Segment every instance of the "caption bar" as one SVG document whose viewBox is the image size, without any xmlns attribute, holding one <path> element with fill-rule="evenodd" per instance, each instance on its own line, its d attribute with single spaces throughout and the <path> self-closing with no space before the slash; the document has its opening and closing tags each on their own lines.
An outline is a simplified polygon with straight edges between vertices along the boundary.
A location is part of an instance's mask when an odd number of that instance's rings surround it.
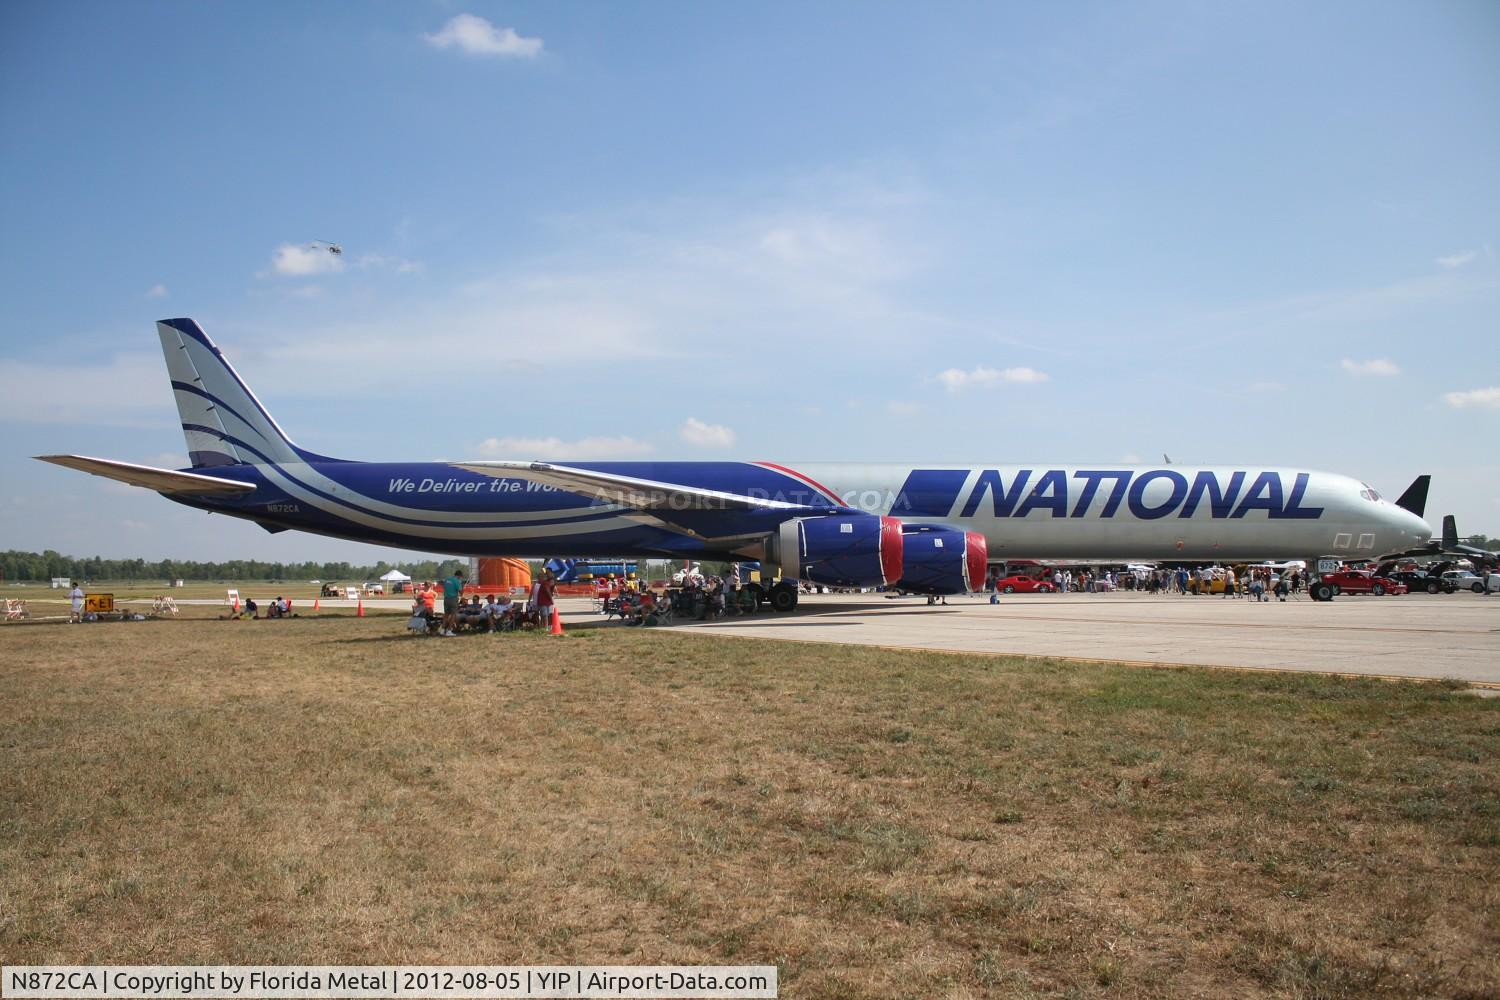
<svg viewBox="0 0 1500 1000">
<path fill-rule="evenodd" d="M 263 998 L 355 1000 L 402 997 L 473 998 L 723 998 L 730 1000 L 777 997 L 778 973 L 776 966 L 7 966 L 0 970 L 0 998 Z"/>
</svg>

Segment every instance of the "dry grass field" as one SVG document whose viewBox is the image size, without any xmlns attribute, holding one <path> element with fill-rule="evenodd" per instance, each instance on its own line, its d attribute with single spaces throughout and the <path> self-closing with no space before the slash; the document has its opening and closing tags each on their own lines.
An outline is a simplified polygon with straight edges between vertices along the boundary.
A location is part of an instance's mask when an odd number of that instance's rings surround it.
<svg viewBox="0 0 1500 1000">
<path fill-rule="evenodd" d="M 1497 996 L 1500 981 L 1500 703 L 1432 685 L 1185 670 L 1154 670 L 717 639 L 662 630 L 578 629 L 562 640 L 540 635 L 407 639 L 395 617 L 0 626 L 0 958 L 9 963 L 777 963 L 784 996 Z"/>
</svg>

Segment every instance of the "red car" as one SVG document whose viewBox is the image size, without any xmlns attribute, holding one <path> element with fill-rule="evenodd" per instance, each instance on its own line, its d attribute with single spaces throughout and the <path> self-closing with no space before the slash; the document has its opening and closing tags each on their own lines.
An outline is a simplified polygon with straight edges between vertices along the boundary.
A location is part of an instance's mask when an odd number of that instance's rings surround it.
<svg viewBox="0 0 1500 1000">
<path fill-rule="evenodd" d="M 1370 572 L 1357 570 L 1345 570 L 1334 573 L 1321 575 L 1321 581 L 1334 587 L 1334 593 L 1367 594 L 1382 596 L 1386 594 L 1405 594 L 1409 591 L 1406 584 L 1385 577 L 1377 576 Z"/>
<path fill-rule="evenodd" d="M 997 591 L 1004 593 L 1050 593 L 1055 591 L 1055 586 L 1048 580 L 1022 576 L 1009 576 L 1009 577 L 997 579 L 994 586 Z"/>
</svg>

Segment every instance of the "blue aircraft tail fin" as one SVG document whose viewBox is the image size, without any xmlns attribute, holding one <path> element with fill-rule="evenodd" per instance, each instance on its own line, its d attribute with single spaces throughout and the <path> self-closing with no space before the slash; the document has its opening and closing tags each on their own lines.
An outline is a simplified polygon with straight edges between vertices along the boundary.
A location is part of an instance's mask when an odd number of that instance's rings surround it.
<svg viewBox="0 0 1500 1000">
<path fill-rule="evenodd" d="M 192 466 L 198 468 L 244 464 L 298 462 L 314 457 L 296 447 L 270 415 L 195 320 L 186 318 L 159 320 L 157 326 Z"/>
</svg>

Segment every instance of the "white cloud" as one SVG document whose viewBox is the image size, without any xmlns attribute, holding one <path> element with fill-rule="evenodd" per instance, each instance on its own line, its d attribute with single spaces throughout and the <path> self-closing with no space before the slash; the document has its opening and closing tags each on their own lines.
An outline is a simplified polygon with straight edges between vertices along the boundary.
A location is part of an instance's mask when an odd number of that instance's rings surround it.
<svg viewBox="0 0 1500 1000">
<path fill-rule="evenodd" d="M 892 246 L 877 224 L 867 221 L 842 218 L 823 212 L 811 211 L 785 214 L 756 225 L 752 237 L 757 251 L 771 266 L 814 272 L 826 278 L 870 280 L 874 278 L 893 279 L 909 270 L 911 252 Z"/>
<path fill-rule="evenodd" d="M 1468 407 L 1495 409 L 1500 409 L 1500 385 L 1472 390 L 1448 392 L 1443 397 L 1449 406 L 1460 409 Z"/>
<path fill-rule="evenodd" d="M 68 362 L 53 364 L 0 359 L 0 384 L 7 388 L 0 396 L 0 421 L 67 424 L 140 425 L 145 417 L 175 415 L 160 354 L 144 353 L 118 355 L 109 361 L 94 364 Z"/>
<path fill-rule="evenodd" d="M 920 412 L 922 408 L 920 404 L 914 402 L 897 400 L 893 400 L 886 403 L 886 408 L 889 413 L 894 416 L 911 416 Z"/>
<path fill-rule="evenodd" d="M 1436 263 L 1445 268 L 1452 269 L 1461 267 L 1475 260 L 1478 256 L 1478 251 L 1467 251 L 1437 258 Z"/>
<path fill-rule="evenodd" d="M 809 370 L 846 362 L 849 343 L 907 349 L 914 339 L 950 337 L 968 330 L 910 304 L 903 288 L 933 257 L 923 223 L 878 185 L 841 175 L 827 182 L 817 177 L 743 199 L 686 198 L 624 207 L 601 215 L 551 217 L 562 251 L 470 270 L 477 277 L 460 285 L 444 274 L 442 294 L 414 294 L 405 281 L 346 283 L 348 276 L 386 274 L 363 268 L 398 268 L 390 257 L 345 250 L 342 275 L 314 275 L 283 282 L 288 288 L 320 281 L 340 307 L 312 326 L 274 315 L 210 332 L 244 367 L 246 374 L 291 395 L 353 396 L 408 387 L 417 371 L 470 384 L 494 374 L 582 371 L 591 379 L 603 372 L 648 379 L 658 377 L 664 360 L 703 384 L 723 376 L 724 364 L 748 343 L 770 352 L 794 348 Z M 435 352 L 414 368 L 413 337 L 427 338 L 446 330 L 462 351 Z M 571 436 L 592 430 L 554 425 L 530 428 Z M 274 382 L 258 375 L 257 363 L 274 371 Z M 886 388 L 875 408 L 903 388 Z M 350 364 L 350 345 L 357 345 L 358 364 Z M 341 373 L 335 383 L 326 378 L 331 366 Z"/>
<path fill-rule="evenodd" d="M 367 253 L 357 259 L 355 266 L 361 269 L 389 269 L 399 273 L 418 273 L 424 270 L 424 266 L 421 262 L 392 257 L 376 253 Z"/>
<path fill-rule="evenodd" d="M 277 247 L 273 254 L 273 267 L 276 273 L 293 276 L 307 276 L 316 274 L 338 272 L 344 270 L 344 264 L 341 256 L 331 253 L 327 248 L 303 246 L 287 243 Z"/>
<path fill-rule="evenodd" d="M 990 387 L 1003 383 L 1035 383 L 1049 381 L 1048 374 L 1026 367 L 1015 367 L 1001 370 L 982 365 L 968 371 L 954 368 L 947 369 L 934 377 L 943 383 L 950 392 L 957 392 L 970 387 Z"/>
<path fill-rule="evenodd" d="M 532 58 L 540 54 L 543 47 L 543 39 L 522 37 L 509 27 L 497 28 L 487 19 L 464 12 L 452 18 L 436 33 L 423 35 L 428 43 L 437 48 L 459 47 L 466 54 L 524 58 Z"/>
<path fill-rule="evenodd" d="M 726 426 L 709 424 L 690 416 L 679 429 L 679 435 L 683 441 L 696 446 L 714 448 L 726 448 L 732 446 L 737 438 L 735 432 Z"/>
<path fill-rule="evenodd" d="M 162 299 L 167 297 L 169 293 L 165 285 L 159 283 L 154 285 L 145 293 L 145 297 L 152 299 Z"/>
<path fill-rule="evenodd" d="M 1400 369 L 1396 364 L 1387 359 L 1372 359 L 1361 362 L 1346 358 L 1341 360 L 1340 365 L 1345 372 L 1357 376 L 1365 376 L 1388 377 L 1400 374 Z"/>
<path fill-rule="evenodd" d="M 591 437 L 567 442 L 556 437 L 538 438 L 517 437 L 489 438 L 479 443 L 476 449 L 479 454 L 488 457 L 522 460 L 530 459 L 564 461 L 619 458 L 643 455 L 653 451 L 652 445 L 627 436 L 612 437 Z"/>
</svg>

